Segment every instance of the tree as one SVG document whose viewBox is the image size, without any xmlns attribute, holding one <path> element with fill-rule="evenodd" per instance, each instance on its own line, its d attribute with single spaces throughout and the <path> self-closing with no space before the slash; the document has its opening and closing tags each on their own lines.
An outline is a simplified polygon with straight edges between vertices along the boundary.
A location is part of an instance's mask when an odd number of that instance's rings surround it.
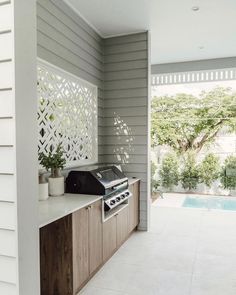
<svg viewBox="0 0 236 295">
<path fill-rule="evenodd" d="M 199 168 L 199 172 L 200 182 L 205 184 L 206 186 L 211 187 L 211 186 L 215 180 L 219 177 L 220 169 L 220 162 L 219 157 L 218 157 L 213 154 L 208 154 L 208 156 L 207 154 L 201 163 L 200 162 Z"/>
<path fill-rule="evenodd" d="M 220 174 L 220 178 L 222 186 L 226 189 L 236 189 L 236 157 L 232 155 L 229 155 L 225 160 Z"/>
<path fill-rule="evenodd" d="M 180 154 L 190 150 L 197 152 L 201 151 L 203 147 L 208 145 L 214 141 L 220 130 L 226 128 L 228 132 L 234 132 L 236 129 L 236 93 L 233 93 L 231 88 L 226 88 L 218 87 L 208 92 L 202 92 L 199 97 L 185 94 L 179 94 L 172 96 L 155 97 L 152 101 L 152 126 L 151 133 L 153 146 L 160 145 L 168 145 Z"/>
<path fill-rule="evenodd" d="M 182 187 L 189 190 L 196 189 L 199 182 L 199 171 L 198 167 L 196 163 L 196 157 L 195 153 L 191 151 L 192 152 L 187 152 L 183 158 L 184 158 L 184 162 L 183 169 L 180 176 Z"/>
<path fill-rule="evenodd" d="M 178 159 L 175 154 L 171 153 L 172 154 L 167 154 L 164 158 L 159 172 L 160 176 L 160 182 L 162 186 L 163 187 L 168 189 L 171 190 L 174 185 L 178 185 L 179 177 L 179 166 Z"/>
</svg>

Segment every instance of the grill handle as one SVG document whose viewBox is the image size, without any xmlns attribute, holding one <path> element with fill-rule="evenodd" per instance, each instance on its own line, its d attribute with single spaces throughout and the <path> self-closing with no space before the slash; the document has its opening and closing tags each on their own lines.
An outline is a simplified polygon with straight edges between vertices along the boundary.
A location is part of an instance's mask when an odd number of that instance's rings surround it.
<svg viewBox="0 0 236 295">
<path fill-rule="evenodd" d="M 126 189 L 127 187 L 127 182 L 124 182 L 124 183 L 117 185 L 114 186 L 113 185 L 112 190 L 117 191 L 115 190 Z"/>
</svg>

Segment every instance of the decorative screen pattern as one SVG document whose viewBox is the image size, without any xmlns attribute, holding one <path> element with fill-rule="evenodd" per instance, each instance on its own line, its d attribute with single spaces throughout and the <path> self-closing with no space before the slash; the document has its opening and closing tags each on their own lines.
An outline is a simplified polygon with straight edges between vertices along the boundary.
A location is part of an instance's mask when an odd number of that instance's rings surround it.
<svg viewBox="0 0 236 295">
<path fill-rule="evenodd" d="M 46 63 L 40 61 L 37 68 L 38 82 L 37 80 L 38 102 L 38 130 L 39 134 L 38 151 L 47 154 L 51 151 L 54 152 L 58 144 L 61 143 L 64 150 L 67 164 L 66 167 L 72 167 L 78 165 L 94 163 L 97 161 L 97 87 L 55 67 Z"/>
</svg>

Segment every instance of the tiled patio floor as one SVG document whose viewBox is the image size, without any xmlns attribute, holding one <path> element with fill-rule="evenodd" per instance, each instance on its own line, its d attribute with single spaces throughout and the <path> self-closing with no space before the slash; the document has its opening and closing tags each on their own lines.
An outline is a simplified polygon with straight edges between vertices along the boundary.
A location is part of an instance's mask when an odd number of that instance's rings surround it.
<svg viewBox="0 0 236 295">
<path fill-rule="evenodd" d="M 236 295 L 236 213 L 234 212 L 200 210 L 201 209 L 174 208 L 159 206 L 153 206 L 151 228 L 150 232 L 137 232 L 128 240 L 112 258 L 96 275 L 87 286 L 80 294 L 87 295 L 201 295 Z"/>
</svg>

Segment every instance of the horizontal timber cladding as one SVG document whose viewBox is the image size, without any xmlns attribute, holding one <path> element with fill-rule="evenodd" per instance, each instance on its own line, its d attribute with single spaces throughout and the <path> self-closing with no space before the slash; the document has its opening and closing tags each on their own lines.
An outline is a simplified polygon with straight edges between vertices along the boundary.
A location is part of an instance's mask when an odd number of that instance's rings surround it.
<svg viewBox="0 0 236 295">
<path fill-rule="evenodd" d="M 103 52 L 104 48 L 104 40 L 88 25 L 62 0 L 37 0 L 37 41 L 38 57 L 63 69 L 97 86 L 98 86 L 98 133 L 101 134 L 101 129 L 103 125 L 103 99 L 104 95 L 103 91 L 104 69 L 104 56 Z"/>
<path fill-rule="evenodd" d="M 123 167 L 128 176 L 135 176 L 142 179 L 142 200 L 140 204 L 141 228 L 144 229 L 147 222 L 147 212 L 145 203 L 147 199 L 147 165 L 148 143 L 147 139 L 148 125 L 148 63 L 148 36 L 147 32 L 118 37 L 103 39 L 68 6 L 61 0 L 37 0 L 37 7 L 38 57 L 43 59 L 73 74 L 98 86 L 98 151 L 100 163 L 124 163 Z M 1 92 L 0 94 L 0 105 L 1 103 Z"/>
<path fill-rule="evenodd" d="M 149 82 L 148 77 L 148 42 L 147 33 L 142 33 L 105 39 L 104 58 L 105 65 L 104 82 L 104 127 L 101 132 L 99 140 L 100 149 L 102 152 L 99 157 L 100 162 L 121 164 L 125 173 L 130 177 L 135 176 L 141 179 L 140 222 L 140 229 L 147 229 L 147 191 L 148 138 L 148 86 Z"/>
<path fill-rule="evenodd" d="M 15 130 L 14 111 L 14 96 L 13 87 L 14 79 L 13 48 L 13 40 L 14 38 L 12 33 L 13 21 L 13 9 L 10 1 L 0 1 L 0 87 L 0 189 L 1 187 L 0 194 L 0 294 L 16 295 L 17 289 L 16 285 L 17 283 L 17 249 L 16 218 L 16 193 L 15 170 L 15 153 L 13 145 L 14 145 Z"/>
</svg>

